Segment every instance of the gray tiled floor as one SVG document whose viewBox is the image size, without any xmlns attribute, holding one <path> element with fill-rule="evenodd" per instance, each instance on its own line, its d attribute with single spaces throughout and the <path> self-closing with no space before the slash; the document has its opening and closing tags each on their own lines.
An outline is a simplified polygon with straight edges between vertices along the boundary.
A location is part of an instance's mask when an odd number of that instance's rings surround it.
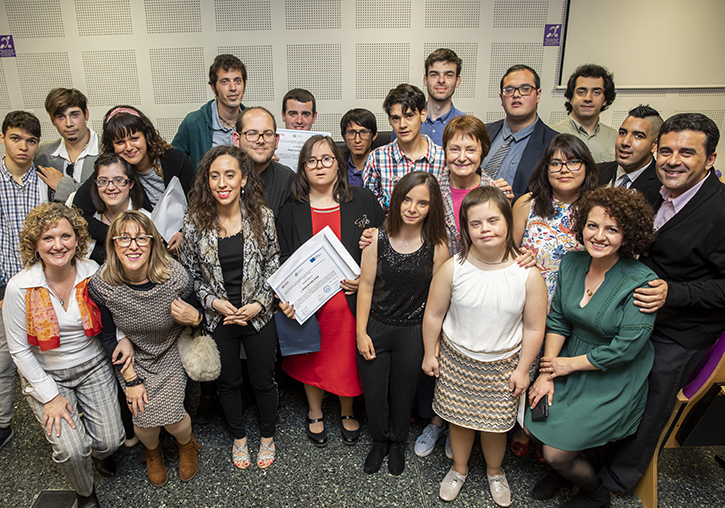
<svg viewBox="0 0 725 508">
<path fill-rule="evenodd" d="M 278 452 L 276 463 L 264 472 L 254 466 L 246 471 L 237 471 L 230 463 L 231 445 L 220 415 L 205 427 L 196 427 L 194 431 L 201 446 L 199 473 L 190 483 L 179 482 L 177 470 L 178 458 L 174 441 L 167 435 L 163 441 L 170 481 L 164 487 L 155 488 L 146 480 L 145 465 L 141 462 L 142 444 L 130 450 L 123 448 L 117 454 L 118 474 L 108 480 L 97 475 L 97 492 L 104 507 L 140 508 L 205 507 L 396 507 L 494 507 L 486 483 L 482 455 L 478 447 L 473 453 L 470 464 L 470 475 L 457 500 L 447 505 L 438 498 L 439 483 L 451 465 L 444 453 L 442 440 L 431 455 L 423 459 L 414 456 L 409 447 L 405 472 L 399 477 L 388 475 L 386 463 L 378 474 L 367 475 L 362 472 L 362 465 L 371 444 L 366 436 L 355 447 L 344 446 L 339 436 L 340 423 L 334 416 L 339 410 L 334 397 L 327 397 L 325 406 L 330 443 L 327 448 L 317 449 L 308 442 L 304 434 L 305 407 L 302 389 L 294 388 L 284 394 L 276 440 Z M 0 506 L 29 508 L 41 490 L 70 488 L 50 458 L 50 449 L 24 401 L 17 397 L 14 425 L 16 437 L 0 454 Z M 660 463 L 660 507 L 725 507 L 725 470 L 714 461 L 714 454 L 725 454 L 725 447 L 666 450 Z M 519 459 L 507 452 L 504 465 L 512 491 L 513 506 L 554 507 L 566 500 L 571 492 L 561 493 L 552 500 L 541 502 L 531 500 L 527 494 L 546 469 L 531 456 Z M 259 443 L 255 408 L 248 408 L 249 437 L 254 445 L 253 461 Z M 616 508 L 641 506 L 637 498 L 630 495 L 613 498 L 612 505 Z M 416 424 L 410 434 L 417 436 L 422 429 Z"/>
</svg>

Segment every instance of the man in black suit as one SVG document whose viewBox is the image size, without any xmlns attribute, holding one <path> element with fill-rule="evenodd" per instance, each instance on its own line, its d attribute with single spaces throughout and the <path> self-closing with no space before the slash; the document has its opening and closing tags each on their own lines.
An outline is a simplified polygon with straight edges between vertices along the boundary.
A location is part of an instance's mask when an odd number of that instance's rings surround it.
<svg viewBox="0 0 725 508">
<path fill-rule="evenodd" d="M 511 185 L 516 199 L 527 191 L 530 175 L 550 141 L 557 133 L 542 122 L 536 113 L 541 94 L 540 79 L 535 70 L 525 65 L 515 65 L 508 69 L 501 80 L 500 87 L 500 99 L 506 115 L 504 119 L 486 125 L 491 141 L 491 150 L 480 166 L 494 179 L 503 178 Z"/>
<path fill-rule="evenodd" d="M 657 148 L 656 139 L 663 120 L 657 111 L 648 106 L 641 105 L 631 110 L 619 129 L 615 145 L 615 161 L 598 164 L 599 172 L 599 184 L 603 186 L 615 186 L 635 189 L 641 192 L 653 206 L 660 200 L 660 193 L 661 183 L 657 177 L 653 155 Z"/>
<path fill-rule="evenodd" d="M 656 168 L 658 178 L 663 184 L 655 218 L 656 240 L 647 256 L 639 259 L 657 273 L 661 280 L 650 282 L 651 287 L 637 289 L 634 297 L 645 312 L 664 303 L 658 312 L 651 340 L 655 349 L 654 365 L 649 377 L 649 395 L 643 418 L 636 433 L 611 446 L 600 474 L 605 486 L 612 492 L 629 492 L 644 473 L 656 447 L 659 435 L 672 410 L 677 394 L 725 328 L 725 194 L 725 187 L 713 171 L 719 134 L 716 123 L 698 112 L 674 115 L 663 123 L 658 136 Z"/>
</svg>

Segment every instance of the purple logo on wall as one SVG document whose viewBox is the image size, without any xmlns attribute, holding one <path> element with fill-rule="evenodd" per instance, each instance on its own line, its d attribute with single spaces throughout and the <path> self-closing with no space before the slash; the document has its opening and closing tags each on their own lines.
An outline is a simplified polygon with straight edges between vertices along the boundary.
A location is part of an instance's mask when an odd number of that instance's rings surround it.
<svg viewBox="0 0 725 508">
<path fill-rule="evenodd" d="M 561 24 L 545 24 L 545 33 L 543 42 L 543 46 L 560 46 L 561 30 Z"/>
<path fill-rule="evenodd" d="M 15 48 L 12 36 L 10 35 L 0 35 L 0 57 L 16 57 Z"/>
</svg>

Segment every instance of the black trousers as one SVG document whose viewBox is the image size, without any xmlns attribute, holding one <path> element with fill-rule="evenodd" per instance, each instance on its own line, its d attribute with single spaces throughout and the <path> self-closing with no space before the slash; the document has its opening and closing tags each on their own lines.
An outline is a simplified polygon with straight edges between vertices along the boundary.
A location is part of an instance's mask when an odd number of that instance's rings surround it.
<svg viewBox="0 0 725 508">
<path fill-rule="evenodd" d="M 247 366 L 250 382 L 254 391 L 259 413 L 259 427 L 261 436 L 265 438 L 273 437 L 277 421 L 278 396 L 276 383 L 274 379 L 274 367 L 277 339 L 274 321 L 270 320 L 258 333 L 250 323 L 245 327 L 234 325 L 224 325 L 221 321 L 212 334 L 221 357 L 221 372 L 218 382 L 219 400 L 234 438 L 243 439 L 246 435 L 242 398 L 243 371 L 240 356 L 240 341 L 243 345 L 247 356 Z"/>
<path fill-rule="evenodd" d="M 371 338 L 375 349 L 376 358 L 370 361 L 366 360 L 358 353 L 358 367 L 361 378 L 368 416 L 370 433 L 374 441 L 404 442 L 408 434 L 410 413 L 421 373 L 421 368 L 424 351 L 422 337 L 422 325 L 403 327 L 388 325 L 369 317 L 367 331 Z"/>
<path fill-rule="evenodd" d="M 655 451 L 660 434 L 672 411 L 679 391 L 687 382 L 690 376 L 706 356 L 707 350 L 690 350 L 671 340 L 657 335 L 655 330 L 651 337 L 655 352 L 653 368 L 649 376 L 649 392 L 644 414 L 636 433 L 609 446 L 604 457 L 604 464 L 599 473 L 607 489 L 617 494 L 631 491 L 644 473 Z"/>
</svg>

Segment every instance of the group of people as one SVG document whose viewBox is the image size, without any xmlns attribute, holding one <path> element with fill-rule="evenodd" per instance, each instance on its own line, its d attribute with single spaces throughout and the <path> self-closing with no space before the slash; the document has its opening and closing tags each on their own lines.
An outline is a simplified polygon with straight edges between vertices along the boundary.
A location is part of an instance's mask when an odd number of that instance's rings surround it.
<svg viewBox="0 0 725 508">
<path fill-rule="evenodd" d="M 501 465 L 508 445 L 515 456 L 525 456 L 531 445 L 552 470 L 536 484 L 531 497 L 546 500 L 567 484 L 580 489 L 565 507 L 608 506 L 610 493 L 631 490 L 645 470 L 676 394 L 725 328 L 725 232 L 725 188 L 714 172 L 719 130 L 713 121 L 700 113 L 678 114 L 664 121 L 649 105 L 632 109 L 617 132 L 599 122 L 599 113 L 615 100 L 613 76 L 598 65 L 582 65 L 569 80 L 566 96 L 569 117 L 552 131 L 535 113 L 541 92 L 538 73 L 523 64 L 509 68 L 499 83 L 505 119 L 488 125 L 453 108 L 452 97 L 460 82 L 461 59 L 449 49 L 437 49 L 426 59 L 424 81 L 428 94 L 407 83 L 392 89 L 382 104 L 394 135 L 391 143 L 372 149 L 379 133 L 372 112 L 353 108 L 340 121 L 344 148 L 325 135 L 314 135 L 303 145 L 295 172 L 274 159 L 279 136 L 274 115 L 262 107 L 242 107 L 247 68 L 233 55 L 218 55 L 209 71 L 214 99 L 186 117 L 170 146 L 140 109 L 122 104 L 106 112 L 100 137 L 89 128 L 86 98 L 76 89 L 53 89 L 45 106 L 62 139 L 40 145 L 40 125 L 35 115 L 17 110 L 4 117 L 1 139 L 6 151 L 0 170 L 0 302 L 0 448 L 10 441 L 15 364 L 22 375 L 23 391 L 82 507 L 99 506 L 93 485 L 93 465 L 103 474 L 115 473 L 114 450 L 142 441 L 149 482 L 161 486 L 169 479 L 158 434 L 162 426 L 178 440 L 180 480 L 189 482 L 197 472 L 199 447 L 183 400 L 187 378 L 176 343 L 186 328 L 210 334 L 221 356 L 218 382 L 202 386 L 202 400 L 217 396 L 232 436 L 231 461 L 240 470 L 252 465 L 241 393 L 246 371 L 259 412 L 258 468 L 274 464 L 278 402 L 276 312 L 294 318 L 294 302 L 279 301 L 266 281 L 310 237 L 329 227 L 361 268 L 360 278 L 340 281 L 340 290 L 316 313 L 320 351 L 284 357 L 280 369 L 304 385 L 308 406 L 306 435 L 317 448 L 329 443 L 321 404 L 326 391 L 339 397 L 342 441 L 353 446 L 362 434 L 352 401 L 363 394 L 372 445 L 362 468 L 374 475 L 386 460 L 391 475 L 403 473 L 411 412 L 429 421 L 413 450 L 425 458 L 448 429 L 446 453 L 454 462 L 440 485 L 440 498 L 452 502 L 465 482 L 476 431 L 480 432 L 491 496 L 500 507 L 511 504 L 510 487 Z M 162 237 L 150 216 L 172 185 L 180 186 L 188 205 L 179 230 Z M 284 97 L 282 115 L 286 128 L 311 129 L 317 115 L 314 96 L 297 88 Z"/>
</svg>

